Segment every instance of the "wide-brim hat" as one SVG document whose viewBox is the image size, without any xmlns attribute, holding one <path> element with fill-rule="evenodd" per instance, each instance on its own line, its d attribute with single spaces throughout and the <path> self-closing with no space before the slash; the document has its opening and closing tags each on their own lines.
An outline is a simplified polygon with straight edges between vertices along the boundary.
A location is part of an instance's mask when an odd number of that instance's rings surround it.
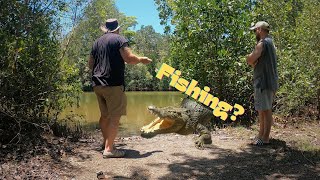
<svg viewBox="0 0 320 180">
<path fill-rule="evenodd" d="M 111 19 L 107 19 L 106 23 L 105 24 L 105 25 L 100 26 L 100 28 L 102 31 L 107 33 L 108 32 L 113 32 L 117 31 L 120 27 L 117 19 L 113 18 Z"/>
<path fill-rule="evenodd" d="M 253 30 L 254 30 L 258 28 L 261 28 L 266 30 L 270 30 L 270 27 L 268 23 L 264 21 L 260 21 L 258 22 L 253 26 L 248 29 Z"/>
</svg>

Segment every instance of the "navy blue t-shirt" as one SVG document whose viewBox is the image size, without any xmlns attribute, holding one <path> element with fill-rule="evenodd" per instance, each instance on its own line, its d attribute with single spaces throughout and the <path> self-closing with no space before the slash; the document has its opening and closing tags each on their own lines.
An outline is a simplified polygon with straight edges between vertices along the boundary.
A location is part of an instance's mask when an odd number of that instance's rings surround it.
<svg viewBox="0 0 320 180">
<path fill-rule="evenodd" d="M 128 41 L 122 36 L 118 34 L 114 33 L 106 33 L 96 40 L 92 48 L 91 54 L 94 60 L 94 63 L 92 73 L 92 86 L 117 86 L 124 85 L 124 78 L 125 64 L 123 59 L 120 53 L 120 48 L 128 46 Z"/>
</svg>

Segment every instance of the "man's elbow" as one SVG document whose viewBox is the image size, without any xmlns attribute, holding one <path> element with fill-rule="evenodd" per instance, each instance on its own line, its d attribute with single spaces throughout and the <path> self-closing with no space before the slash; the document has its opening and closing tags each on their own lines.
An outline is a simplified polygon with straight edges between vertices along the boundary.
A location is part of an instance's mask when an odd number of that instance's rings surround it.
<svg viewBox="0 0 320 180">
<path fill-rule="evenodd" d="M 246 59 L 247 64 L 251 65 L 250 57 L 248 56 Z"/>
<path fill-rule="evenodd" d="M 248 56 L 247 58 L 247 62 L 249 65 L 253 65 L 254 64 L 256 60 L 252 57 Z"/>
<path fill-rule="evenodd" d="M 126 63 L 132 65 L 137 64 L 133 61 L 125 61 Z"/>
<path fill-rule="evenodd" d="M 126 62 L 125 63 L 129 64 L 133 64 L 132 60 L 130 59 L 132 58 L 126 57 L 122 59 Z"/>
</svg>

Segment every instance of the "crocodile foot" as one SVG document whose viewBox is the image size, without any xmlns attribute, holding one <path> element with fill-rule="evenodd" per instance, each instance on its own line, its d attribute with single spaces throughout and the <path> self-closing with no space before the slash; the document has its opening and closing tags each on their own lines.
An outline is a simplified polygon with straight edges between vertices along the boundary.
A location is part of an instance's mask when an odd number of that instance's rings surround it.
<svg viewBox="0 0 320 180">
<path fill-rule="evenodd" d="M 207 134 L 202 134 L 204 135 L 200 135 L 200 136 L 195 138 L 195 147 L 198 149 L 202 149 L 200 150 L 204 149 L 204 145 L 207 144 L 212 144 L 211 136 Z"/>
</svg>

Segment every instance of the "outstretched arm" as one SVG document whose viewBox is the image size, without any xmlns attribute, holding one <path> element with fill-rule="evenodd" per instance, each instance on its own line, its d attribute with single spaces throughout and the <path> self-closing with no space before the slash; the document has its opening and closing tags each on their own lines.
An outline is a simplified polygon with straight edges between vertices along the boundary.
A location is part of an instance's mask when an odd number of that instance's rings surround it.
<svg viewBox="0 0 320 180">
<path fill-rule="evenodd" d="M 153 61 L 147 57 L 139 57 L 132 53 L 130 48 L 128 47 L 123 47 L 121 48 L 120 49 L 120 53 L 125 62 L 129 64 L 136 64 L 140 63 L 140 62 L 144 64 L 147 64 Z"/>
</svg>

